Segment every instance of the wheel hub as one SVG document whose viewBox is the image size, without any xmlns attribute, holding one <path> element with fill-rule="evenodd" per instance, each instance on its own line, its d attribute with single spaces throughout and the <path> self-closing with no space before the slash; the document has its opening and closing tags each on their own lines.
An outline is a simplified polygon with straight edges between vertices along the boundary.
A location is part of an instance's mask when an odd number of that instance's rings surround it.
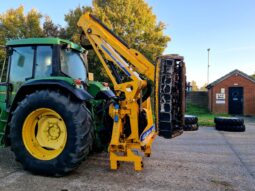
<svg viewBox="0 0 255 191">
<path fill-rule="evenodd" d="M 63 150 L 66 143 L 67 137 L 67 132 L 65 124 L 61 116 L 56 112 L 50 109 L 46 108 L 40 108 L 30 113 L 27 117 L 23 125 L 22 134 L 24 143 L 28 151 L 35 157 L 42 160 L 50 160 L 58 156 Z"/>
<path fill-rule="evenodd" d="M 47 133 L 49 134 L 46 136 L 50 137 L 48 138 L 52 140 L 57 140 L 60 136 L 61 135 L 61 131 L 59 126 L 58 123 L 51 123 L 49 122 L 48 126 L 49 125 Z"/>
</svg>

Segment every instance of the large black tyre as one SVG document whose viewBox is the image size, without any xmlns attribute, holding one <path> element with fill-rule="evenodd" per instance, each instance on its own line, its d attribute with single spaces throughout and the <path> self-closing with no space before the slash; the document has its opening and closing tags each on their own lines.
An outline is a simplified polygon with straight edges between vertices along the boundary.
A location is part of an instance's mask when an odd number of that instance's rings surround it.
<svg viewBox="0 0 255 191">
<path fill-rule="evenodd" d="M 244 120 L 242 118 L 230 117 L 216 117 L 215 116 L 214 121 L 216 124 L 228 125 L 239 126 L 244 124 Z"/>
<path fill-rule="evenodd" d="M 184 125 L 183 130 L 186 131 L 196 131 L 200 128 L 199 127 L 197 123 L 195 124 L 190 124 Z"/>
<path fill-rule="evenodd" d="M 238 132 L 244 132 L 246 130 L 245 125 L 234 126 L 232 125 L 222 125 L 216 124 L 216 127 L 215 125 L 216 130 L 223 131 Z"/>
<path fill-rule="evenodd" d="M 184 121 L 185 123 L 183 129 L 185 131 L 194 131 L 198 130 L 199 127 L 198 122 L 198 118 L 196 116 L 190 115 L 185 115 L 184 117 Z"/>
<path fill-rule="evenodd" d="M 185 121 L 185 125 L 190 125 L 198 123 L 198 118 L 196 116 L 190 115 L 185 115 L 184 117 Z"/>
<path fill-rule="evenodd" d="M 107 151 L 109 144 L 111 140 L 112 130 L 113 124 L 113 120 L 108 114 L 104 116 L 103 122 L 104 126 L 96 130 L 95 135 L 93 146 L 93 152 L 99 153 L 105 151 Z"/>
<path fill-rule="evenodd" d="M 77 100 L 54 91 L 42 90 L 41 91 L 37 91 L 29 95 L 19 103 L 13 114 L 10 124 L 10 132 L 11 146 L 12 150 L 15 154 L 17 161 L 21 162 L 25 170 L 31 171 L 32 173 L 50 176 L 62 176 L 77 168 L 88 155 L 92 148 L 94 130 L 92 124 L 92 119 L 91 114 L 84 104 Z M 62 117 L 66 127 L 66 132 L 67 136 L 65 146 L 60 154 L 51 160 L 42 160 L 35 157 L 29 152 L 24 144 L 22 130 L 24 122 L 31 112 L 38 110 L 41 108 L 47 108 L 56 112 Z"/>
</svg>

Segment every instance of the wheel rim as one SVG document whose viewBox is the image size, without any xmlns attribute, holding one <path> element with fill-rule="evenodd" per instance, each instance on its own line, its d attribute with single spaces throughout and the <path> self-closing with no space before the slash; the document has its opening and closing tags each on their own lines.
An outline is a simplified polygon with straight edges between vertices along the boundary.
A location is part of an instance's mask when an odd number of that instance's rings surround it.
<svg viewBox="0 0 255 191">
<path fill-rule="evenodd" d="M 23 142 L 28 152 L 33 156 L 38 159 L 43 160 L 50 160 L 55 158 L 62 153 L 66 143 L 67 139 L 67 131 L 65 123 L 61 116 L 56 112 L 50 109 L 46 108 L 41 108 L 32 112 L 27 116 L 23 125 L 22 132 L 22 136 Z"/>
</svg>

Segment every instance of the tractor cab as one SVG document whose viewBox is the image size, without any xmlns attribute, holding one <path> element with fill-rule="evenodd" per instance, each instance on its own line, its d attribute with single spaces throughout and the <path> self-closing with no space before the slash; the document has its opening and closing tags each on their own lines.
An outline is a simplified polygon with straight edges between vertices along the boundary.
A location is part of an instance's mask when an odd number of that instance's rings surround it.
<svg viewBox="0 0 255 191">
<path fill-rule="evenodd" d="M 7 57 L 6 62 L 2 69 L 1 84 L 1 91 L 7 90 L 7 85 L 9 92 L 8 96 L 9 104 L 10 105 L 17 92 L 22 85 L 27 82 L 40 79 L 51 79 L 53 80 L 57 77 L 61 77 L 80 80 L 80 81 L 85 82 L 87 81 L 87 67 L 84 61 L 83 57 L 83 53 L 85 50 L 81 47 L 69 41 L 57 38 L 32 38 L 28 39 L 11 40 L 6 43 Z"/>
<path fill-rule="evenodd" d="M 8 51 L 10 69 L 9 70 L 8 79 L 10 83 L 21 83 L 31 79 L 38 78 L 46 78 L 56 76 L 60 76 L 69 77 L 75 79 L 79 79 L 83 81 L 87 81 L 87 73 L 85 64 L 83 59 L 82 54 L 85 50 L 81 47 L 69 41 L 57 38 L 32 38 L 28 39 L 12 40 L 7 42 L 7 47 Z"/>
</svg>

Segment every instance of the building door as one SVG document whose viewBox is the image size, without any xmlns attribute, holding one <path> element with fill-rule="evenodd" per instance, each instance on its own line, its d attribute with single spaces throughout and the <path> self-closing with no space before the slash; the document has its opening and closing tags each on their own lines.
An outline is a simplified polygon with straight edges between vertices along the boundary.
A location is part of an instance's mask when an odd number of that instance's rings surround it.
<svg viewBox="0 0 255 191">
<path fill-rule="evenodd" d="M 229 90 L 229 114 L 243 114 L 243 87 L 230 87 Z"/>
</svg>

